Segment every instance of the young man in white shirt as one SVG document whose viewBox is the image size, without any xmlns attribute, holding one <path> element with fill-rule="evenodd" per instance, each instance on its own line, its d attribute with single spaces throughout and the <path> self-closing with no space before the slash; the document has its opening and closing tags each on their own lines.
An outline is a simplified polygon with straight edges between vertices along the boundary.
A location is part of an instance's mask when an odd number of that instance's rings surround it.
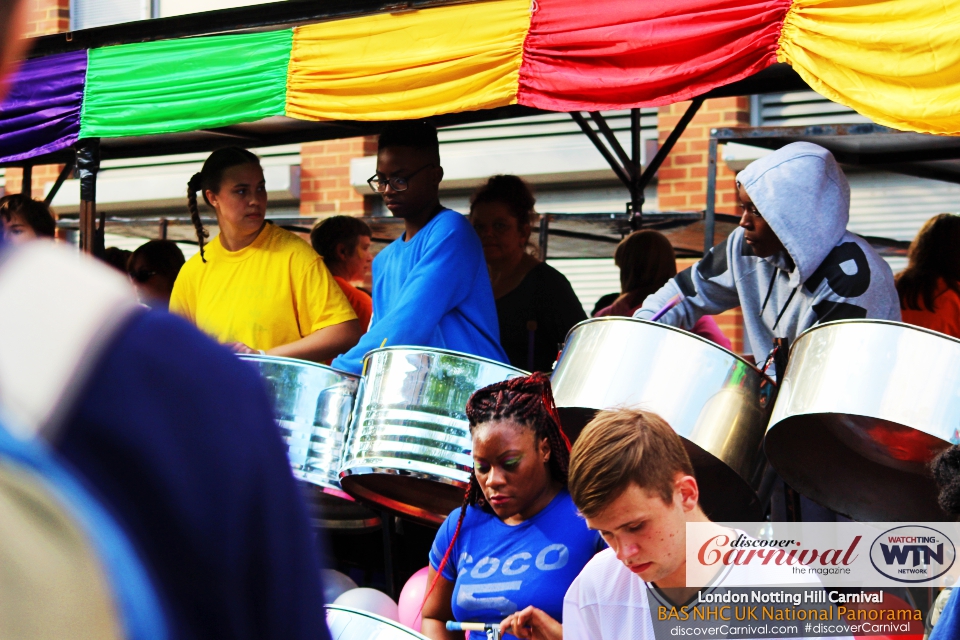
<svg viewBox="0 0 960 640">
<path fill-rule="evenodd" d="M 786 567 L 724 566 L 706 568 L 714 574 L 702 576 L 694 583 L 710 587 L 688 587 L 686 560 L 686 523 L 699 522 L 715 525 L 718 534 L 734 534 L 732 530 L 711 523 L 698 504 L 699 491 L 690 459 L 679 436 L 663 419 L 652 413 L 631 409 L 600 412 L 583 430 L 572 450 L 568 484 L 573 500 L 590 528 L 599 531 L 610 548 L 595 555 L 570 586 L 564 598 L 562 627 L 530 607 L 504 620 L 504 629 L 521 638 L 585 640 L 615 639 L 650 640 L 669 637 L 669 623 L 657 620 L 658 607 L 689 610 L 696 604 L 697 592 L 708 593 L 738 587 L 785 585 L 804 587 L 820 587 L 818 579 L 793 576 Z"/>
</svg>

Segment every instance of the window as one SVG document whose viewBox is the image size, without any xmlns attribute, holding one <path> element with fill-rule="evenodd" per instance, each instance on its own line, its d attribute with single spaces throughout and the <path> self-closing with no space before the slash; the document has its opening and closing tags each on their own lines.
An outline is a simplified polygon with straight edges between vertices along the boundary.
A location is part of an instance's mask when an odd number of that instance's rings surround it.
<svg viewBox="0 0 960 640">
<path fill-rule="evenodd" d="M 867 123 L 869 119 L 856 113 L 853 109 L 833 102 L 813 91 L 798 91 L 785 93 L 752 95 L 751 114 L 752 126 L 799 126 L 832 124 Z"/>
<path fill-rule="evenodd" d="M 71 0 L 70 14 L 71 18 L 71 30 L 79 30 L 152 18 L 157 16 L 158 0 Z"/>
</svg>

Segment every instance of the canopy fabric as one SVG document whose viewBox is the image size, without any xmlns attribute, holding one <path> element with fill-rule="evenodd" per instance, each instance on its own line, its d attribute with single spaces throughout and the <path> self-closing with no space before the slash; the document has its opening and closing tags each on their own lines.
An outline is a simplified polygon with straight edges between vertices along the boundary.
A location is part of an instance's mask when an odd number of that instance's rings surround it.
<svg viewBox="0 0 960 640">
<path fill-rule="evenodd" d="M 273 32 L 193 38 L 123 45 L 90 50 L 80 132 L 81 138 L 132 136 L 202 129 L 252 121 L 284 113 L 287 76 L 293 34 L 291 30 Z"/>
<path fill-rule="evenodd" d="M 960 0 L 674 0 L 670 3 L 607 0 L 489 0 L 467 4 L 340 20 L 273 32 L 202 37 L 108 47 L 28 61 L 18 75 L 11 93 L 0 107 L 0 163 L 23 160 L 67 147 L 79 138 L 147 135 L 221 127 L 278 115 L 310 120 L 382 121 L 415 118 L 518 104 L 554 111 L 621 109 L 661 105 L 689 99 L 757 72 L 779 60 L 791 64 L 812 88 L 884 125 L 917 132 L 960 135 L 960 52 L 954 17 L 960 13 Z"/>
<path fill-rule="evenodd" d="M 310 120 L 388 120 L 420 118 L 438 114 L 498 107 L 517 103 L 517 87 L 525 37 L 530 23 L 530 0 L 502 0 L 495 2 L 460 5 L 394 15 L 386 14 L 331 22 L 297 28 L 291 57 L 287 98 L 287 115 Z"/>
<path fill-rule="evenodd" d="M 80 132 L 80 117 L 87 63 L 87 52 L 79 51 L 26 61 L 20 68 L 13 79 L 10 92 L 0 107 L 0 155 L 4 161 L 18 161 L 61 150 L 75 143 Z"/>
</svg>

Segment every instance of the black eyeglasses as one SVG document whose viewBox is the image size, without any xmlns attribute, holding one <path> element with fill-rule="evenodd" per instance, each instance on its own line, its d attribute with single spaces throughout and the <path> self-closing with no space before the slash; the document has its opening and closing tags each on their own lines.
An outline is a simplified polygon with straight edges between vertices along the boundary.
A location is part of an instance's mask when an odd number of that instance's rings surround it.
<svg viewBox="0 0 960 640">
<path fill-rule="evenodd" d="M 405 177 L 396 176 L 387 178 L 375 175 L 368 179 L 367 184 L 376 192 L 381 193 L 385 192 L 388 185 L 395 191 L 399 192 L 404 191 L 408 188 L 410 180 L 417 174 L 425 169 L 436 165 L 430 163 L 413 172 L 409 175 Z"/>
<path fill-rule="evenodd" d="M 152 271 L 145 269 L 139 269 L 141 270 L 134 271 L 130 273 L 130 277 L 135 281 L 142 284 L 150 280 L 153 276 L 157 275 L 158 271 Z"/>
</svg>

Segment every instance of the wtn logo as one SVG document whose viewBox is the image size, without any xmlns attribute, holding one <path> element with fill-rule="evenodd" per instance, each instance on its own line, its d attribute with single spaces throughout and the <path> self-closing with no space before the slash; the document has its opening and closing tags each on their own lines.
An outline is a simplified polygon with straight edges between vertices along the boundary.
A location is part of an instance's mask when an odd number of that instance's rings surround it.
<svg viewBox="0 0 960 640">
<path fill-rule="evenodd" d="M 904 565 L 908 560 L 912 555 L 912 566 L 929 565 L 933 561 L 941 565 L 944 563 L 944 546 L 942 542 L 937 545 L 935 550 L 929 545 L 914 544 L 908 545 L 889 545 L 881 543 L 880 546 L 885 563 Z"/>
<path fill-rule="evenodd" d="M 883 575 L 895 581 L 915 583 L 931 581 L 945 574 L 952 566 L 956 558 L 956 550 L 951 540 L 941 532 L 929 527 L 914 525 L 897 527 L 886 532 L 877 538 L 871 546 L 870 559 L 874 567 Z"/>
</svg>

